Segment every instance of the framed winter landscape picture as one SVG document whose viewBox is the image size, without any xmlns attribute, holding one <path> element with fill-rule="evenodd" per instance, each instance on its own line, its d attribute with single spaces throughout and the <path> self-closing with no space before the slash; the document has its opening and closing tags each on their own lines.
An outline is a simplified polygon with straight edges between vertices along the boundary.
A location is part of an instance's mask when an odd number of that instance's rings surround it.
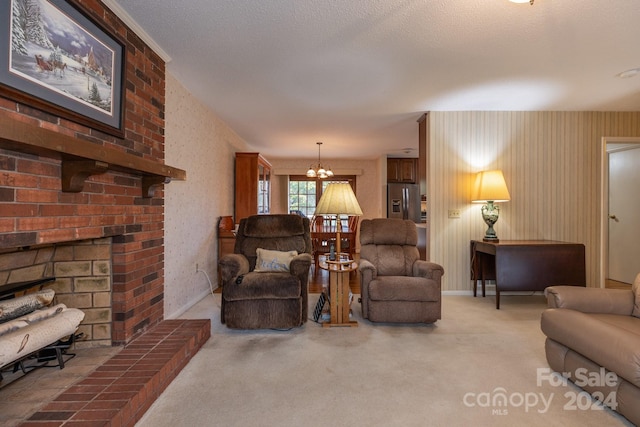
<svg viewBox="0 0 640 427">
<path fill-rule="evenodd" d="M 96 24 L 66 0 L 1 0 L 0 5 L 0 18 L 3 22 L 0 28 L 0 93 L 20 102 L 117 136 L 123 136 L 123 69 L 125 50 L 123 44 Z"/>
</svg>

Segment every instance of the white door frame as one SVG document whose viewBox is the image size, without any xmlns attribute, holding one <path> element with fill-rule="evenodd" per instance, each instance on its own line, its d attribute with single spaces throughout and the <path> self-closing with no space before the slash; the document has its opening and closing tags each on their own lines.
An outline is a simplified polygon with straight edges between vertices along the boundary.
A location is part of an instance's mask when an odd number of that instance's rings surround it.
<svg viewBox="0 0 640 427">
<path fill-rule="evenodd" d="M 608 275 L 608 246 L 609 234 L 608 230 L 609 218 L 609 196 L 608 192 L 609 176 L 608 159 L 607 144 L 617 143 L 630 144 L 640 144 L 640 137 L 603 137 L 601 140 L 601 195 L 600 230 L 600 287 L 604 288 L 606 284 L 606 279 Z"/>
</svg>

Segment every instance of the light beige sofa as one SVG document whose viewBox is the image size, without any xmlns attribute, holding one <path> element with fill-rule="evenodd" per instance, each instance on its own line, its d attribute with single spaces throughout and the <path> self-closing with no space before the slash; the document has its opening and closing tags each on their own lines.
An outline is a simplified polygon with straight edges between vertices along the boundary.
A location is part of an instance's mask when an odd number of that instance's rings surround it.
<svg viewBox="0 0 640 427">
<path fill-rule="evenodd" d="M 636 278 L 631 290 L 585 288 L 569 286 L 553 286 L 546 289 L 549 308 L 543 312 L 541 319 L 542 332 L 547 336 L 545 345 L 546 357 L 551 368 L 567 377 L 593 396 L 624 416 L 636 425 L 640 425 L 640 273 Z"/>
</svg>

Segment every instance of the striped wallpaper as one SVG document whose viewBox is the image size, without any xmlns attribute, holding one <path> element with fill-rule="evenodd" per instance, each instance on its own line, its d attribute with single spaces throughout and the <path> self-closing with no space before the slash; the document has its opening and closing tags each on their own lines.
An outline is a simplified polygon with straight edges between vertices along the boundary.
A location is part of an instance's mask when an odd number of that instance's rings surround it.
<svg viewBox="0 0 640 427">
<path fill-rule="evenodd" d="M 501 212 L 499 220 L 494 227 L 500 239 L 545 239 L 578 242 L 586 245 L 587 286 L 600 286 L 600 258 L 601 146 L 603 137 L 627 137 L 640 136 L 640 112 L 430 112 L 428 116 L 429 124 L 428 200 L 431 260 L 444 265 L 443 290 L 455 291 L 470 290 L 469 240 L 482 238 L 486 229 L 480 213 L 480 204 L 470 204 L 471 187 L 477 171 L 502 168 L 511 196 L 511 201 L 500 204 Z M 449 209 L 458 209 L 462 213 L 460 219 L 448 219 Z"/>
</svg>

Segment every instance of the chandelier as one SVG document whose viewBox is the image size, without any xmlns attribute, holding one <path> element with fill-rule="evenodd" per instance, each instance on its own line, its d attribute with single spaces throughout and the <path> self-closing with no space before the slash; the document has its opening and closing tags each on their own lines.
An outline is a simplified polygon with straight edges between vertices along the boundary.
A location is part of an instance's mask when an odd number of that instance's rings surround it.
<svg viewBox="0 0 640 427">
<path fill-rule="evenodd" d="M 312 178 L 316 178 L 324 179 L 330 177 L 334 175 L 330 168 L 324 169 L 321 163 L 320 158 L 320 148 L 323 142 L 317 142 L 318 148 L 318 163 L 317 168 L 314 168 L 312 164 L 309 169 L 306 173 L 306 176 Z"/>
</svg>

